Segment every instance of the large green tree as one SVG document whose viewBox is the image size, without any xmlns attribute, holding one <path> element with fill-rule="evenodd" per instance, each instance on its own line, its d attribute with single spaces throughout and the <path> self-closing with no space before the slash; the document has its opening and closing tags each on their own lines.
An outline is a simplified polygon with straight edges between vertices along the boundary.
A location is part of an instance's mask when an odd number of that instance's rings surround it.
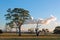
<svg viewBox="0 0 60 40">
<path fill-rule="evenodd" d="M 19 29 L 19 36 L 21 36 L 21 27 L 24 23 L 26 20 L 30 19 L 30 16 L 29 11 L 22 8 L 16 8 L 12 9 L 10 7 L 7 11 L 8 13 L 4 16 L 6 16 L 6 20 L 9 20 L 11 23 L 11 21 L 16 23 L 16 24 Z"/>
</svg>

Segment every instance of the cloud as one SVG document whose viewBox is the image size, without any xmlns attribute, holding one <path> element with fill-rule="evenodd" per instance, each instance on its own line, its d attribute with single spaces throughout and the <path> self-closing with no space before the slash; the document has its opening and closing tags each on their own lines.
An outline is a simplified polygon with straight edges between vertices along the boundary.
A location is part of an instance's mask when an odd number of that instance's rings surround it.
<svg viewBox="0 0 60 40">
<path fill-rule="evenodd" d="M 46 25 L 53 21 L 55 21 L 57 18 L 55 16 L 51 15 L 50 16 L 49 18 L 42 19 L 44 18 L 34 19 L 32 16 L 31 19 L 28 20 L 24 23 L 27 24 L 36 24 L 38 22 L 39 24 L 43 24 Z M 38 20 L 39 21 L 37 21 L 37 20 Z"/>
<path fill-rule="evenodd" d="M 51 15 L 51 17 L 43 20 L 40 19 L 40 24 L 49 24 L 51 22 L 56 20 L 57 18 L 56 17 Z"/>
<path fill-rule="evenodd" d="M 34 19 L 31 15 L 31 19 L 33 20 Z"/>
</svg>

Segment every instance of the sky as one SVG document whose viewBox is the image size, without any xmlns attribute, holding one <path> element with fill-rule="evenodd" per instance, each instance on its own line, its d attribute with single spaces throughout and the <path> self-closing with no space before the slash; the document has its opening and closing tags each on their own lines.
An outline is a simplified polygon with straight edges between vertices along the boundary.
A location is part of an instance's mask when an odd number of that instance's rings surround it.
<svg viewBox="0 0 60 40">
<path fill-rule="evenodd" d="M 60 0 L 0 0 L 0 28 L 4 28 L 5 27 L 6 19 L 5 21 L 5 16 L 4 16 L 7 12 L 8 7 L 9 8 L 13 8 L 11 9 L 16 8 L 23 8 L 29 11 L 30 13 L 29 14 L 36 19 L 41 18 L 45 19 L 46 18 L 50 17 L 50 15 L 52 15 L 56 17 L 58 22 L 60 22 Z"/>
</svg>

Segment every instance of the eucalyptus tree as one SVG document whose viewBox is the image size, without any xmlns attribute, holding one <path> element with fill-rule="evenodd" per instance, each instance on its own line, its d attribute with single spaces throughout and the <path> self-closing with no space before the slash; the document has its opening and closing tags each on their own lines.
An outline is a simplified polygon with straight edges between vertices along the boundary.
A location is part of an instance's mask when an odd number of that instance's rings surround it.
<svg viewBox="0 0 60 40">
<path fill-rule="evenodd" d="M 16 8 L 12 9 L 10 8 L 6 11 L 9 12 L 5 15 L 7 20 L 9 20 L 11 23 L 11 21 L 16 23 L 17 26 L 19 30 L 19 36 L 21 36 L 21 27 L 24 23 L 25 21 L 31 18 L 28 10 L 26 10 L 22 8 Z"/>
</svg>

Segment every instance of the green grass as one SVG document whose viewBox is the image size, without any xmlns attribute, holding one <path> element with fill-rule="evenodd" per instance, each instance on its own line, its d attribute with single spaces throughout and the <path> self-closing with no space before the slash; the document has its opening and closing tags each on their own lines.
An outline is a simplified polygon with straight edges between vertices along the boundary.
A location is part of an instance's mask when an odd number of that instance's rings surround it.
<svg viewBox="0 0 60 40">
<path fill-rule="evenodd" d="M 0 38 L 0 40 L 60 40 L 60 38 Z"/>
</svg>

